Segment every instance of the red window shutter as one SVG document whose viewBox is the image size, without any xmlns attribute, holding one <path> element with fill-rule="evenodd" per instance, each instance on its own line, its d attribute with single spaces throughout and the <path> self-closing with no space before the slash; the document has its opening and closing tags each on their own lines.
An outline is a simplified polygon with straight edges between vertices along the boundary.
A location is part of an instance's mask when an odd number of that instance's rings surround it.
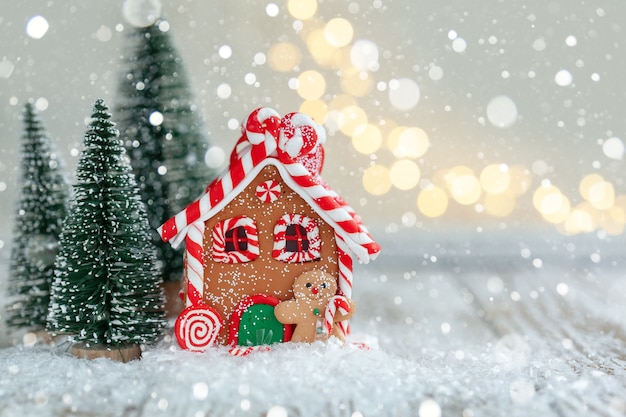
<svg viewBox="0 0 626 417">
<path fill-rule="evenodd" d="M 309 241 L 307 237 L 307 231 L 302 225 L 298 224 L 291 224 L 287 226 L 285 233 L 285 250 L 289 252 L 301 252 L 309 250 Z"/>
</svg>

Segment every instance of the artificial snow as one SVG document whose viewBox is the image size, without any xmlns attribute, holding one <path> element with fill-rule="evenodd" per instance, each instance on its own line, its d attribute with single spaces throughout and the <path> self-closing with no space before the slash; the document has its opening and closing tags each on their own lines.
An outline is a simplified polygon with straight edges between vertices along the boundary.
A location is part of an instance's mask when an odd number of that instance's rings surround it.
<svg viewBox="0 0 626 417">
<path fill-rule="evenodd" d="M 141 360 L 123 364 L 104 359 L 75 359 L 69 352 L 70 344 L 61 340 L 52 346 L 35 344 L 31 334 L 20 345 L 0 350 L 0 416 L 269 416 L 409 416 L 430 417 L 453 416 L 618 416 L 626 414 L 626 358 L 624 354 L 626 280 L 620 275 L 623 265 L 619 242 L 593 243 L 589 248 L 574 240 L 547 241 L 492 234 L 468 244 L 441 240 L 407 253 L 406 242 L 394 248 L 387 238 L 385 249 L 377 261 L 355 269 L 355 298 L 358 313 L 352 323 L 354 342 L 365 342 L 369 349 L 353 342 L 342 347 L 334 338 L 328 343 L 274 345 L 270 351 L 257 351 L 245 357 L 232 357 L 226 347 L 213 348 L 204 353 L 191 353 L 178 347 L 170 328 L 157 345 L 146 347 Z M 532 260 L 542 258 L 538 268 Z"/>
</svg>

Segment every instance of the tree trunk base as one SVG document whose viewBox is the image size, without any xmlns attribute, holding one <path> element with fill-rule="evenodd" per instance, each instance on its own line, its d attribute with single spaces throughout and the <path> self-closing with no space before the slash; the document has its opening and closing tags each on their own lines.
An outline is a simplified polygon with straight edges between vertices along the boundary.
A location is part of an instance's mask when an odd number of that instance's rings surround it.
<svg viewBox="0 0 626 417">
<path fill-rule="evenodd" d="M 71 348 L 71 354 L 78 358 L 94 359 L 101 358 L 105 358 L 124 363 L 141 358 L 141 349 L 139 345 L 109 346 L 99 344 L 88 346 L 84 343 L 76 343 Z"/>
</svg>

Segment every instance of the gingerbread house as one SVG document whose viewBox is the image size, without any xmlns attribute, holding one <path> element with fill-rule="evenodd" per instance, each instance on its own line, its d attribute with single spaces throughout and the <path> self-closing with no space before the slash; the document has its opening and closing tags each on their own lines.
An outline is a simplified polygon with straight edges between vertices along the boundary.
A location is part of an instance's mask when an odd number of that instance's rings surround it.
<svg viewBox="0 0 626 417">
<path fill-rule="evenodd" d="M 161 238 L 176 247 L 185 242 L 185 265 L 183 284 L 183 295 L 186 307 L 176 320 L 175 333 L 179 343 L 185 349 L 201 351 L 214 344 L 241 346 L 266 345 L 290 340 L 293 326 L 279 323 L 274 315 L 274 308 L 279 302 L 293 298 L 292 285 L 300 274 L 316 269 L 336 277 L 339 296 L 351 297 L 353 260 L 366 264 L 379 253 L 380 247 L 372 238 L 354 211 L 320 177 L 324 156 L 325 131 L 305 114 L 293 113 L 281 118 L 273 109 L 259 108 L 251 114 L 242 127 L 242 135 L 231 154 L 229 167 L 209 185 L 203 195 L 159 228 Z M 343 335 L 349 332 L 348 322 L 337 325 Z"/>
</svg>

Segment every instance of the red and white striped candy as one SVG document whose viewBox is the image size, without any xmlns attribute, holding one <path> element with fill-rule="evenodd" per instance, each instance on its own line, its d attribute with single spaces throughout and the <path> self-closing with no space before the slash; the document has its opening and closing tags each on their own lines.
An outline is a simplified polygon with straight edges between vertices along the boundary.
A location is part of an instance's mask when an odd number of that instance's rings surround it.
<svg viewBox="0 0 626 417">
<path fill-rule="evenodd" d="M 330 299 L 325 311 L 324 322 L 324 333 L 328 335 L 332 334 L 334 323 L 334 318 L 338 310 L 344 315 L 350 313 L 350 305 L 346 297 L 340 295 L 336 295 Z"/>
<path fill-rule="evenodd" d="M 312 261 L 320 258 L 321 254 L 321 238 L 319 234 L 319 230 L 315 221 L 308 217 L 299 214 L 289 213 L 282 216 L 276 223 L 274 230 L 274 243 L 272 252 L 272 256 L 277 260 L 288 263 L 295 263 Z M 294 224 L 302 226 L 306 232 L 306 237 L 309 243 L 308 251 L 290 252 L 286 250 L 286 236 L 287 226 Z"/>
<path fill-rule="evenodd" d="M 218 312 L 211 307 L 204 305 L 188 307 L 181 312 L 175 323 L 175 334 L 179 344 L 183 349 L 200 352 L 215 344 L 223 325 L 223 321 Z"/>
<path fill-rule="evenodd" d="M 215 225 L 212 231 L 213 240 L 212 257 L 216 262 L 227 263 L 241 263 L 248 262 L 258 257 L 259 253 L 259 249 L 258 234 L 255 221 L 250 218 L 245 216 L 239 216 L 222 221 Z M 226 232 L 238 227 L 244 227 L 246 234 L 247 250 L 226 251 Z M 236 238 L 235 233 L 232 238 Z"/>
<path fill-rule="evenodd" d="M 279 132 L 278 143 L 278 156 L 281 161 L 286 162 L 305 155 L 316 150 L 316 147 L 325 141 L 325 134 L 323 129 L 319 126 L 307 115 L 300 113 L 291 113 L 284 116 L 281 121 L 281 128 Z"/>
<path fill-rule="evenodd" d="M 265 345 L 251 346 L 237 346 L 230 347 L 229 352 L 231 356 L 239 357 L 246 356 L 254 352 L 258 352 L 271 351 L 270 347 Z"/>
<path fill-rule="evenodd" d="M 270 203 L 276 201 L 279 197 L 281 193 L 281 186 L 277 181 L 273 180 L 268 180 L 258 185 L 256 189 L 256 196 L 262 201 L 266 203 Z"/>
</svg>

